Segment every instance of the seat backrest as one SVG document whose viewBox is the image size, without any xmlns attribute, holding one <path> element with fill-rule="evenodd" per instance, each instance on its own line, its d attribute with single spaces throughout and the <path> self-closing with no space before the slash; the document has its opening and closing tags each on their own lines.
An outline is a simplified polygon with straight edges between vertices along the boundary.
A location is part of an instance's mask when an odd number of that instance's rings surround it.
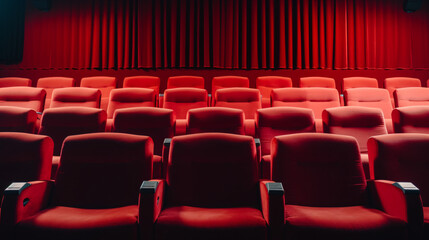
<svg viewBox="0 0 429 240">
<path fill-rule="evenodd" d="M 4 189 L 9 186 L 13 182 L 24 182 L 38 180 L 50 180 L 50 175 L 52 162 L 53 142 L 49 137 L 45 136 L 26 133 L 8 132 L 0 132 L 0 151 L 2 155 L 0 159 L 0 196 L 2 198 Z"/>
<path fill-rule="evenodd" d="M 119 133 L 92 133 L 80 135 L 71 136 L 66 139 L 63 146 L 57 176 L 55 190 L 53 196 L 53 205 L 56 206 L 97 209 L 112 208 L 138 204 L 139 188 L 143 180 L 151 179 L 153 151 L 153 143 L 150 137 Z"/>
<path fill-rule="evenodd" d="M 429 169 L 429 135 L 425 134 L 411 133 L 404 133 L 400 134 L 392 134 L 374 137 L 370 138 L 368 142 L 370 170 L 371 178 L 374 179 L 380 179 L 401 182 L 411 182 L 419 188 L 424 207 L 425 206 L 429 206 L 429 177 L 428 173 Z"/>
<path fill-rule="evenodd" d="M 107 118 L 113 118 L 114 112 L 118 109 L 134 107 L 156 107 L 156 97 L 154 89 L 138 88 L 122 88 L 120 89 L 113 89 L 110 94 L 109 104 L 107 110 Z"/>
<path fill-rule="evenodd" d="M 34 133 L 37 119 L 38 117 L 37 113 L 33 109 L 17 107 L 4 106 L 0 106 L 0 132 L 19 132 Z"/>
<path fill-rule="evenodd" d="M 296 133 L 315 132 L 315 121 L 313 112 L 311 109 L 292 107 L 271 107 L 273 108 L 258 109 L 256 116 L 256 134 L 261 142 L 261 149 L 262 155 L 269 155 L 270 153 L 272 138 L 276 136 Z"/>
<path fill-rule="evenodd" d="M 344 79 L 343 77 L 342 91 L 352 88 L 358 88 L 365 87 L 374 88 L 378 88 L 378 82 L 376 78 L 364 77 L 345 77 Z"/>
<path fill-rule="evenodd" d="M 214 106 L 219 107 L 226 107 L 240 109 L 244 111 L 246 119 L 255 119 L 255 114 L 257 110 L 262 108 L 261 101 L 260 93 L 258 89 L 246 88 L 237 88 L 228 88 L 220 89 L 215 93 Z"/>
<path fill-rule="evenodd" d="M 187 120 L 186 133 L 189 134 L 195 133 L 214 132 L 218 132 L 238 134 L 245 135 L 244 124 L 244 113 L 242 110 L 222 107 L 207 107 L 203 108 L 192 109 L 188 111 Z"/>
<path fill-rule="evenodd" d="M 100 90 L 91 88 L 79 87 L 70 87 L 66 88 L 61 88 L 53 90 L 52 98 L 50 108 L 65 107 L 75 106 L 86 107 L 100 108 L 100 104 L 101 94 Z"/>
<path fill-rule="evenodd" d="M 113 119 L 112 132 L 118 132 L 149 136 L 153 139 L 154 145 L 154 152 L 157 156 L 162 154 L 163 143 L 165 138 L 172 138 L 174 135 L 176 118 L 173 110 L 151 107 L 137 107 L 133 108 L 119 109 L 115 111 Z"/>
<path fill-rule="evenodd" d="M 394 106 L 394 99 L 393 94 L 395 90 L 399 88 L 410 87 L 421 87 L 421 83 L 420 79 L 416 78 L 404 77 L 392 77 L 390 78 L 386 78 L 384 81 L 384 88 L 388 90 L 390 97 L 392 101 L 392 106 Z"/>
<path fill-rule="evenodd" d="M 409 87 L 405 88 L 400 88 L 395 90 L 393 95 L 394 95 L 395 106 L 398 107 L 414 106 L 423 105 L 429 105 L 429 88 L 421 87 Z"/>
<path fill-rule="evenodd" d="M 17 77 L 2 77 L 4 78 L 0 78 L 0 88 L 5 87 L 25 86 L 29 87 L 32 83 L 31 84 L 31 79 L 27 78 Z"/>
<path fill-rule="evenodd" d="M 43 113 L 40 127 L 39 134 L 48 135 L 54 140 L 54 155 L 59 156 L 64 139 L 68 136 L 87 133 L 100 132 L 104 132 L 106 123 L 106 112 L 101 109 L 82 107 L 64 107 L 60 108 L 52 108 L 48 109 Z"/>
<path fill-rule="evenodd" d="M 272 89 L 277 88 L 281 88 L 292 87 L 292 79 L 288 77 L 276 76 L 261 76 L 256 78 L 256 87 L 260 92 L 263 98 L 270 98 L 270 96 Z"/>
<path fill-rule="evenodd" d="M 315 119 L 321 119 L 322 115 L 322 111 L 326 108 L 335 107 L 340 107 L 340 102 L 339 95 L 337 90 L 332 88 L 318 88 L 289 88 L 273 89 L 271 96 L 272 107 L 284 106 L 295 107 L 299 107 L 312 109 L 314 113 Z"/>
<path fill-rule="evenodd" d="M 247 77 L 235 76 L 217 76 L 219 77 L 214 77 L 212 80 L 212 96 L 214 96 L 216 91 L 219 89 L 225 88 L 236 87 L 243 87 L 248 88 L 249 86 L 249 80 Z"/>
<path fill-rule="evenodd" d="M 358 148 L 358 144 L 353 137 L 333 134 L 313 133 L 300 133 L 296 134 L 274 137 L 271 150 L 272 166 L 272 177 L 273 181 L 282 182 L 287 198 L 287 204 L 320 207 L 337 207 L 344 206 L 363 205 L 365 201 L 366 191 L 366 182 Z"/>
<path fill-rule="evenodd" d="M 53 90 L 57 88 L 72 87 L 74 87 L 75 83 L 75 82 L 74 78 L 66 77 L 46 77 L 42 78 L 39 78 L 37 82 L 37 86 L 38 88 L 42 88 L 46 90 L 46 94 L 45 109 L 49 108 L 51 102 L 52 94 Z"/>
<path fill-rule="evenodd" d="M 301 88 L 306 87 L 313 87 L 332 88 L 336 88 L 335 79 L 328 77 L 323 77 L 316 76 L 312 77 L 301 77 L 299 83 L 299 85 Z"/>
<path fill-rule="evenodd" d="M 187 114 L 188 110 L 196 108 L 207 107 L 208 105 L 208 95 L 206 89 L 190 88 L 174 88 L 172 89 L 166 89 L 164 93 L 164 97 L 163 108 L 171 109 L 174 110 L 177 119 L 186 119 Z"/>
<path fill-rule="evenodd" d="M 210 207 L 214 208 L 223 207 L 257 207 L 258 198 L 258 161 L 256 155 L 256 149 L 253 137 L 240 135 L 223 133 L 200 133 L 174 137 L 171 142 L 166 179 L 168 186 L 167 205 L 182 205 L 198 207 Z"/>
<path fill-rule="evenodd" d="M 169 77 L 167 81 L 167 89 L 169 89 L 181 87 L 191 87 L 204 89 L 204 78 L 200 76 L 171 76 L 173 77 Z"/>
<path fill-rule="evenodd" d="M 82 87 L 95 88 L 100 90 L 101 92 L 101 97 L 100 108 L 106 111 L 107 110 L 108 102 L 110 94 L 111 91 L 116 88 L 117 82 L 116 84 L 116 79 L 115 77 L 105 76 L 97 76 L 93 77 L 86 77 L 81 79 L 80 87 L 81 86 Z"/>
<path fill-rule="evenodd" d="M 32 109 L 37 112 L 43 112 L 46 94 L 46 92 L 44 89 L 29 87 L 5 87 L 0 89 L 0 106 L 12 106 L 28 108 Z"/>
<path fill-rule="evenodd" d="M 429 134 L 429 106 L 409 106 L 407 107 L 403 107 L 395 108 L 392 112 L 392 120 L 395 133 L 424 133 Z"/>
<path fill-rule="evenodd" d="M 126 88 L 130 87 L 149 88 L 154 89 L 156 95 L 160 94 L 159 93 L 160 83 L 160 78 L 155 76 L 129 76 L 131 77 L 126 77 L 124 78 L 123 87 Z"/>
<path fill-rule="evenodd" d="M 367 153 L 367 141 L 372 136 L 387 134 L 387 130 L 381 109 L 353 106 L 348 106 L 346 107 L 328 108 L 322 113 L 323 125 L 323 129 L 325 133 L 329 133 L 345 135 L 355 137 L 359 145 L 360 153 Z"/>
<path fill-rule="evenodd" d="M 376 88 L 354 88 L 348 89 L 344 92 L 345 105 L 350 106 L 356 106 L 369 107 L 378 108 L 382 110 L 384 115 L 384 118 L 389 119 L 391 118 L 391 112 L 393 109 L 391 103 L 390 97 L 388 92 L 386 89 Z"/>
</svg>

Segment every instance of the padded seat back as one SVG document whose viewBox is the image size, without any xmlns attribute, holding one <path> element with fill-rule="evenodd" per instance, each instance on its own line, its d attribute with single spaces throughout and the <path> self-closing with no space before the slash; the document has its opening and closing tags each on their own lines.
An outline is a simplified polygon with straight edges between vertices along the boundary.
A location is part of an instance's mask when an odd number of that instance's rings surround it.
<svg viewBox="0 0 429 240">
<path fill-rule="evenodd" d="M 51 101 L 52 97 L 52 93 L 54 89 L 59 88 L 70 87 L 74 87 L 75 83 L 75 82 L 74 78 L 64 77 L 46 77 L 44 78 L 39 78 L 37 82 L 37 87 L 45 89 L 46 93 L 45 109 L 49 108 Z"/>
<path fill-rule="evenodd" d="M 270 98 L 271 90 L 277 88 L 281 88 L 292 87 L 292 79 L 288 77 L 276 76 L 261 76 L 256 78 L 256 87 L 260 92 L 262 96 L 262 98 Z"/>
<path fill-rule="evenodd" d="M 424 133 L 429 134 L 429 106 L 410 106 L 406 107 L 395 108 L 392 112 L 392 118 L 394 130 L 397 133 Z"/>
<path fill-rule="evenodd" d="M 366 183 L 357 142 L 353 137 L 333 134 L 313 133 L 299 133 L 296 134 L 274 137 L 273 142 L 271 155 L 272 159 L 272 177 L 273 181 L 282 182 L 285 191 L 286 203 L 290 205 L 299 205 L 317 207 L 333 207 L 363 205 L 366 197 Z"/>
<path fill-rule="evenodd" d="M 19 132 L 34 133 L 37 119 L 38 117 L 37 113 L 32 109 L 26 108 L 14 107 L 4 106 L 0 106 L 0 132 Z"/>
<path fill-rule="evenodd" d="M 258 161 L 256 155 L 256 148 L 253 138 L 249 136 L 221 133 L 200 133 L 174 137 L 171 142 L 166 179 L 168 192 L 166 200 L 168 206 L 184 206 L 219 208 L 236 207 L 254 207 L 258 206 L 259 196 L 259 186 Z"/>
<path fill-rule="evenodd" d="M 160 94 L 159 93 L 160 82 L 160 78 L 159 77 L 151 76 L 129 76 L 131 77 L 126 77 L 124 78 L 123 87 L 126 88 L 132 87 L 133 88 L 138 88 L 136 87 L 143 88 L 150 88 L 154 90 L 156 95 Z"/>
<path fill-rule="evenodd" d="M 156 97 L 154 89 L 138 88 L 123 88 L 121 89 L 113 89 L 110 94 L 109 104 L 107 110 L 107 118 L 113 118 L 114 112 L 118 109 L 134 107 L 156 107 Z"/>
<path fill-rule="evenodd" d="M 378 108 L 382 110 L 385 118 L 390 119 L 392 108 L 390 97 L 388 92 L 386 89 L 376 88 L 354 88 L 348 89 L 344 92 L 345 105 L 350 106 L 358 106 L 367 107 Z"/>
<path fill-rule="evenodd" d="M 169 77 L 167 81 L 167 89 L 177 88 L 182 87 L 191 87 L 204 89 L 204 78 L 199 76 L 172 76 L 174 77 Z"/>
<path fill-rule="evenodd" d="M 302 88 L 311 87 L 332 88 L 336 88 L 335 79 L 328 77 L 322 77 L 316 76 L 314 77 L 301 77 L 299 82 L 299 86 Z"/>
<path fill-rule="evenodd" d="M 202 108 L 192 109 L 188 111 L 187 120 L 187 125 L 186 130 L 187 134 L 209 132 L 220 132 L 238 134 L 245 135 L 244 124 L 244 113 L 241 109 L 236 109 L 220 107 Z"/>
<path fill-rule="evenodd" d="M 244 111 L 246 119 L 255 119 L 255 114 L 257 110 L 262 108 L 261 104 L 261 100 L 260 93 L 258 89 L 244 88 L 226 88 L 224 89 L 219 89 L 215 94 L 214 106 L 219 107 L 226 107 L 240 109 Z"/>
<path fill-rule="evenodd" d="M 398 107 L 414 106 L 423 105 L 429 105 L 429 88 L 419 87 L 406 87 L 408 88 L 404 88 L 396 89 L 394 93 L 395 106 Z"/>
<path fill-rule="evenodd" d="M 79 87 L 71 87 L 67 88 L 53 89 L 52 99 L 51 103 L 50 108 L 78 106 L 79 107 L 85 107 L 100 108 L 100 104 L 101 94 L 100 90 L 91 88 Z"/>
<path fill-rule="evenodd" d="M 68 137 L 64 142 L 53 197 L 53 205 L 79 208 L 102 209 L 119 207 L 138 204 L 139 192 L 139 188 L 143 180 L 151 179 L 153 150 L 153 143 L 150 137 L 133 135 L 120 133 L 93 133 L 73 136 Z"/>
<path fill-rule="evenodd" d="M 171 109 L 174 110 L 177 119 L 186 119 L 187 114 L 188 110 L 196 108 L 207 107 L 208 105 L 208 95 L 206 89 L 190 88 L 174 88 L 172 89 L 166 89 L 164 93 L 164 99 L 163 108 Z"/>
<path fill-rule="evenodd" d="M 115 77 L 103 76 L 98 76 L 94 77 L 88 77 L 82 78 L 80 85 L 82 87 L 95 88 L 100 90 L 101 92 L 101 97 L 100 108 L 106 111 L 107 109 L 110 93 L 112 90 L 116 88 L 117 82 L 116 84 L 116 79 Z"/>
<path fill-rule="evenodd" d="M 225 88 L 236 87 L 241 87 L 248 88 L 249 86 L 249 80 L 247 77 L 235 76 L 217 76 L 219 77 L 214 77 L 212 80 L 212 96 L 215 96 L 215 92 L 219 89 Z"/>
<path fill-rule="evenodd" d="M 416 78 L 404 77 L 393 77 L 389 78 L 384 79 L 384 88 L 388 90 L 392 102 L 392 106 L 394 106 L 394 98 L 393 94 L 395 90 L 399 88 L 410 87 L 421 87 L 421 83 L 420 79 Z"/>
<path fill-rule="evenodd" d="M 378 88 L 378 82 L 376 78 L 364 77 L 345 77 L 347 78 L 343 78 L 343 86 L 342 91 L 344 91 L 351 88 L 359 88 L 363 87 L 372 88 Z"/>
<path fill-rule="evenodd" d="M 28 108 L 32 109 L 37 112 L 43 112 L 46 94 L 46 92 L 44 89 L 29 87 L 5 87 L 0 89 L 0 106 L 12 106 L 19 107 Z"/>
<path fill-rule="evenodd" d="M 2 77 L 4 78 L 0 78 L 0 88 L 4 87 L 8 87 L 25 86 L 30 87 L 32 83 L 31 84 L 31 79 L 27 78 L 17 77 Z"/>
</svg>

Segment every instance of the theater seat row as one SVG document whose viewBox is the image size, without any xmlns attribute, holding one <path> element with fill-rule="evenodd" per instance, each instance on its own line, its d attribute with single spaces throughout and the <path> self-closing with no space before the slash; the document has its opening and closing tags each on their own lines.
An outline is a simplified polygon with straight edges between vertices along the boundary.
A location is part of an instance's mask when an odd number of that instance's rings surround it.
<svg viewBox="0 0 429 240">
<path fill-rule="evenodd" d="M 57 181 L 49 180 L 50 167 L 54 143 L 49 137 L 23 133 L 0 133 L 1 171 L 0 185 L 3 199 L 1 207 L 0 232 L 2 238 L 22 240 L 33 239 L 122 239 L 126 240 L 147 239 L 292 239 L 372 239 L 376 240 L 399 239 L 426 239 L 429 235 L 429 219 L 427 214 L 429 186 L 428 175 L 429 134 L 396 134 L 373 137 L 368 142 L 370 161 L 371 179 L 366 181 L 362 168 L 358 143 L 354 138 L 335 134 L 305 133 L 276 136 L 272 142 L 272 180 L 261 180 L 258 175 L 257 148 L 253 137 L 223 133 L 202 133 L 173 137 L 170 144 L 165 178 L 152 179 L 153 141 L 150 137 L 118 133 L 94 133 L 68 137 L 62 146 Z"/>
</svg>

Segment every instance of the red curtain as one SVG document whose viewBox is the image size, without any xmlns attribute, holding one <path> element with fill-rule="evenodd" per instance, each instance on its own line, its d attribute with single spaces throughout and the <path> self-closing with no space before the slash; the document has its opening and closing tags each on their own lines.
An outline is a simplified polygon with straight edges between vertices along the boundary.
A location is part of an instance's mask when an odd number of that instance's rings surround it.
<svg viewBox="0 0 429 240">
<path fill-rule="evenodd" d="M 402 8 L 403 0 L 73 0 L 56 0 L 48 13 L 27 7 L 24 49 L 24 58 L 22 63 L 13 67 L 40 69 L 102 69 L 135 68 L 212 68 L 235 69 L 429 69 L 429 1 L 423 1 L 422 9 L 414 13 L 405 13 Z"/>
</svg>

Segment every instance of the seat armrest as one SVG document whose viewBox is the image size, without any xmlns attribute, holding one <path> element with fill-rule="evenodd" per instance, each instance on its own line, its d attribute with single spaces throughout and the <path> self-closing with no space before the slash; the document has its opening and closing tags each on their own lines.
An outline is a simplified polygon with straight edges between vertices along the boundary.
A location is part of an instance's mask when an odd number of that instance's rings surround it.
<svg viewBox="0 0 429 240">
<path fill-rule="evenodd" d="M 172 139 L 170 138 L 165 138 L 163 143 L 162 158 L 162 167 L 161 174 L 162 174 L 161 178 L 165 179 L 166 177 L 166 173 L 168 164 L 168 160 L 170 148 L 170 146 Z"/>
<path fill-rule="evenodd" d="M 33 181 L 31 182 L 15 182 L 10 185 L 5 189 L 4 194 L 2 205 L 1 218 L 2 224 L 7 225 L 14 225 L 20 221 L 25 218 L 33 215 L 47 207 L 48 203 L 54 183 L 53 181 Z"/>
<path fill-rule="evenodd" d="M 164 180 L 151 180 L 147 181 L 143 181 L 143 182 L 140 188 L 139 207 L 139 222 L 141 230 L 142 239 L 153 239 L 153 226 L 157 219 L 162 209 L 164 196 Z"/>
<path fill-rule="evenodd" d="M 262 159 L 261 153 L 262 149 L 261 151 L 261 142 L 259 138 L 254 138 L 256 149 L 257 155 L 257 159 L 260 164 L 261 161 L 261 157 Z"/>
<path fill-rule="evenodd" d="M 279 227 L 283 226 L 284 220 L 284 204 L 285 206 L 284 190 L 282 184 L 283 183 L 263 180 L 260 183 L 260 188 L 262 211 L 263 215 L 270 227 Z"/>
</svg>

